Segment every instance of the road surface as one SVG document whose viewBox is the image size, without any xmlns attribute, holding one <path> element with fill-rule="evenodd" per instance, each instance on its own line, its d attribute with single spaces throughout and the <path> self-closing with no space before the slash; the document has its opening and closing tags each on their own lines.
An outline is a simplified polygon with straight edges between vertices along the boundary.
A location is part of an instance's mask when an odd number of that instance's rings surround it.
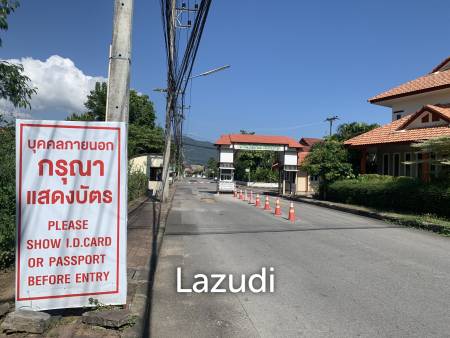
<svg viewBox="0 0 450 338">
<path fill-rule="evenodd" d="M 151 315 L 151 337 L 450 337 L 450 239 L 423 231 L 399 227 L 377 220 L 301 203 L 295 203 L 296 223 L 286 221 L 288 202 L 282 201 L 283 217 L 278 217 L 227 195 L 214 195 L 215 185 L 206 180 L 186 180 L 178 185 L 168 221 L 155 278 Z M 176 293 L 176 267 L 181 268 L 183 286 L 191 286 L 195 274 L 231 273 L 237 276 L 261 271 L 261 267 L 275 267 L 275 293 Z"/>
</svg>

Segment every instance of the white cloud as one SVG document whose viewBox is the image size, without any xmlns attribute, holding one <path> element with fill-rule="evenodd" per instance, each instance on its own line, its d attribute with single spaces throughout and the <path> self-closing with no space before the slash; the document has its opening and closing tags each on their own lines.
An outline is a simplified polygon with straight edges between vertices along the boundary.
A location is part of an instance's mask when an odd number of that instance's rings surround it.
<svg viewBox="0 0 450 338">
<path fill-rule="evenodd" d="M 20 59 L 6 60 L 13 63 L 21 63 L 24 68 L 24 74 L 30 78 L 32 86 L 37 87 L 37 94 L 33 95 L 31 102 L 31 111 L 22 109 L 18 110 L 4 100 L 0 101 L 0 109 L 10 114 L 18 116 L 23 116 L 30 113 L 35 118 L 46 118 L 63 119 L 69 114 L 73 112 L 85 112 L 84 103 L 89 92 L 98 81 L 106 81 L 105 77 L 86 75 L 77 67 L 71 59 L 62 57 L 57 55 L 54 55 L 43 61 L 27 57 Z"/>
</svg>

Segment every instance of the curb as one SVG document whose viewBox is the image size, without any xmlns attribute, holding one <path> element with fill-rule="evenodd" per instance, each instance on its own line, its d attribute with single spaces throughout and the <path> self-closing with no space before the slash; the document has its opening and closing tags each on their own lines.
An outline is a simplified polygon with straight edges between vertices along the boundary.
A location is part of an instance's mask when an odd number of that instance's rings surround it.
<svg viewBox="0 0 450 338">
<path fill-rule="evenodd" d="M 413 220 L 405 220 L 400 217 L 393 216 L 387 215 L 382 212 L 360 209 L 357 207 L 352 207 L 338 203 L 331 202 L 318 200 L 310 198 L 298 197 L 283 196 L 285 199 L 318 206 L 353 214 L 368 217 L 393 223 L 404 226 L 418 228 L 442 234 L 450 234 L 450 230 L 444 226 L 437 224 L 428 222 L 424 222 Z"/>
</svg>

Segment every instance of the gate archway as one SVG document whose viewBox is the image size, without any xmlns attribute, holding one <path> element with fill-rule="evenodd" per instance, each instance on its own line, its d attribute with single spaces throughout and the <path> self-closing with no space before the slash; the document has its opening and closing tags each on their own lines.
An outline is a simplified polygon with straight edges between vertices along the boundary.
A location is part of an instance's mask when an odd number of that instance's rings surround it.
<svg viewBox="0 0 450 338">
<path fill-rule="evenodd" d="M 295 185 L 298 168 L 298 154 L 302 147 L 300 143 L 292 138 L 284 136 L 273 136 L 250 134 L 224 134 L 214 143 L 218 150 L 219 173 L 217 191 L 232 191 L 235 189 L 234 172 L 234 163 L 236 152 L 240 150 L 253 151 L 272 151 L 278 153 L 279 187 L 279 193 L 284 194 L 287 192 L 295 193 L 296 189 Z"/>
</svg>

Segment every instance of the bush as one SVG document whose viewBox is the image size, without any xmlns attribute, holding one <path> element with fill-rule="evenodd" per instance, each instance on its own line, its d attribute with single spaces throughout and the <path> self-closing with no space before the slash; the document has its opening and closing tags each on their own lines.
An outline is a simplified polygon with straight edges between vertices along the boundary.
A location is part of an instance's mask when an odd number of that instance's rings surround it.
<svg viewBox="0 0 450 338">
<path fill-rule="evenodd" d="M 138 170 L 132 171 L 130 167 L 128 169 L 128 202 L 133 201 L 133 200 L 146 194 L 148 187 L 148 180 L 146 174 Z"/>
<path fill-rule="evenodd" d="M 0 132 L 0 269 L 4 269 L 13 263 L 14 259 L 15 245 L 15 212 L 16 208 L 15 203 L 15 137 L 13 125 L 4 125 Z"/>
<path fill-rule="evenodd" d="M 257 167 L 251 178 L 252 181 L 257 182 L 261 182 L 274 183 L 278 182 L 278 172 L 273 170 L 269 168 L 263 168 Z"/>
<path fill-rule="evenodd" d="M 415 179 L 407 177 L 397 177 L 377 175 L 361 175 L 357 178 L 337 181 L 329 185 L 327 199 L 333 201 L 366 206 L 379 209 L 401 211 L 419 213 L 429 213 L 447 217 L 450 217 L 450 186 L 435 183 L 427 184 Z"/>
</svg>

